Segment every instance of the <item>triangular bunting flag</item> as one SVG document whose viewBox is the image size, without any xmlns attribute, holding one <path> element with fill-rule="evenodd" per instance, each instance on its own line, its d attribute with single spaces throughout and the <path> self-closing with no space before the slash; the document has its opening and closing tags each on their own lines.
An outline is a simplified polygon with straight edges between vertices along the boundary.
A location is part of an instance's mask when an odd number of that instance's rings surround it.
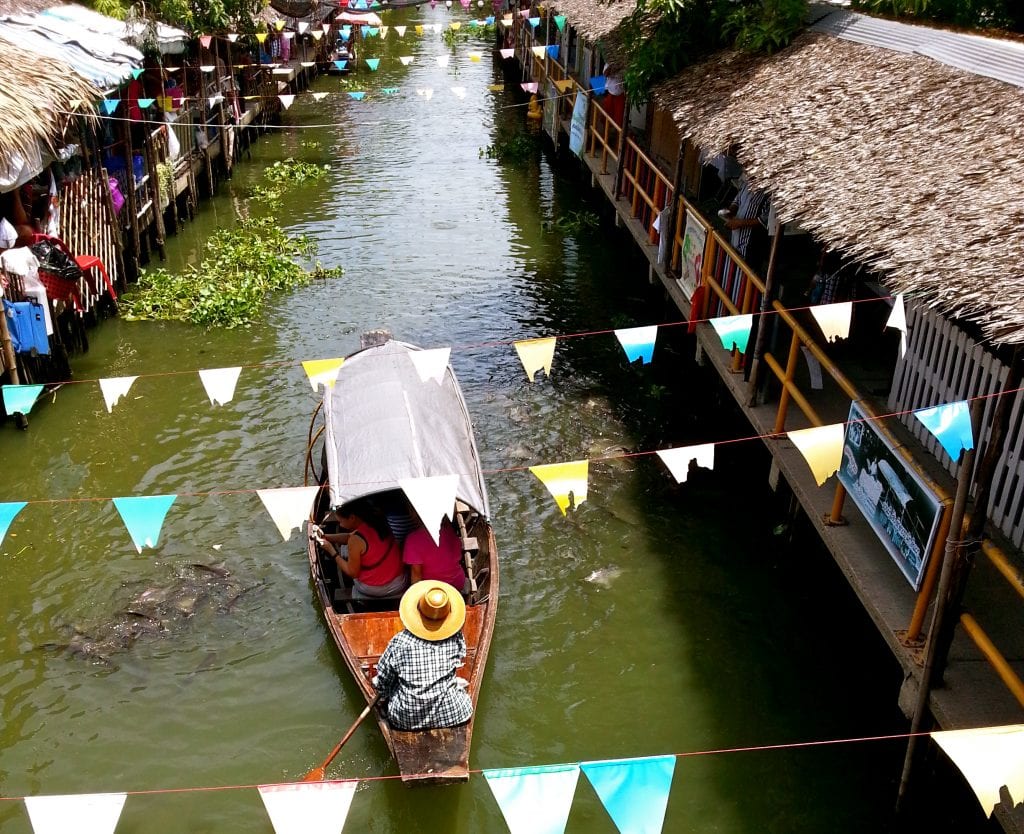
<svg viewBox="0 0 1024 834">
<path fill-rule="evenodd" d="M 0 543 L 1 545 L 7 533 L 11 523 L 17 515 L 28 503 L 24 501 L 18 502 L 8 502 L 0 503 Z"/>
<path fill-rule="evenodd" d="M 428 350 L 412 351 L 408 354 L 417 371 L 419 378 L 424 382 L 431 380 L 439 384 L 443 383 L 444 377 L 449 363 L 451 348 L 439 348 Z"/>
<path fill-rule="evenodd" d="M 155 102 L 155 98 L 138 98 L 137 101 L 138 106 L 143 109 L 147 109 L 152 106 Z"/>
<path fill-rule="evenodd" d="M 156 547 L 165 517 L 170 507 L 176 499 L 177 495 L 158 495 L 154 496 L 140 496 L 116 497 L 112 499 L 139 553 L 142 552 L 143 547 Z"/>
<path fill-rule="evenodd" d="M 531 9 L 527 8 L 519 11 L 520 16 L 524 18 L 528 18 L 530 14 L 530 10 Z"/>
<path fill-rule="evenodd" d="M 547 54 L 551 59 L 557 60 L 559 56 L 560 50 L 560 46 L 556 44 L 551 44 L 546 47 Z"/>
<path fill-rule="evenodd" d="M 329 32 L 331 28 L 331 22 L 323 22 L 321 25 L 321 30 L 324 35 Z"/>
<path fill-rule="evenodd" d="M 131 387 L 137 376 L 132 376 L 128 377 L 123 377 L 99 379 L 99 383 L 104 400 L 108 413 L 112 412 L 113 407 L 121 398 L 127 394 Z"/>
<path fill-rule="evenodd" d="M 503 48 L 498 51 L 503 59 L 509 59 L 513 57 L 516 51 L 512 48 Z"/>
<path fill-rule="evenodd" d="M 16 413 L 29 414 L 34 404 L 45 387 L 41 384 L 33 385 L 2 385 L 2 396 L 5 412 L 12 416 Z"/>
<path fill-rule="evenodd" d="M 37 834 L 58 834 L 72 830 L 86 834 L 114 834 L 127 794 L 123 793 L 93 794 L 38 796 L 27 796 L 24 800 L 33 831 Z"/>
<path fill-rule="evenodd" d="M 341 39 L 346 42 L 350 40 L 351 36 L 351 31 L 349 28 L 341 29 L 340 35 Z"/>
<path fill-rule="evenodd" d="M 541 18 L 539 17 L 528 17 L 527 21 L 531 27 L 535 28 L 540 24 Z"/>
<path fill-rule="evenodd" d="M 494 15 L 489 15 L 484 21 L 484 26 L 490 26 L 495 24 L 495 19 L 496 19 Z"/>
<path fill-rule="evenodd" d="M 376 71 L 378 68 L 380 62 L 380 58 L 369 58 L 364 60 L 371 71 Z"/>
<path fill-rule="evenodd" d="M 432 88 L 427 88 L 423 89 L 417 89 L 417 94 L 423 97 L 429 101 L 432 97 L 434 92 Z"/>
<path fill-rule="evenodd" d="M 849 335 L 852 313 L 852 302 L 841 302 L 831 304 L 815 305 L 808 308 L 817 322 L 827 342 L 832 342 L 838 339 L 846 339 Z"/>
<path fill-rule="evenodd" d="M 311 94 L 315 102 L 316 101 L 320 101 L 324 99 L 328 94 L 327 92 L 315 92 Z"/>
<path fill-rule="evenodd" d="M 416 24 L 415 29 L 417 35 L 423 35 L 424 33 L 424 26 L 422 25 L 417 25 Z"/>
<path fill-rule="evenodd" d="M 285 25 L 285 20 L 281 19 L 277 19 L 274 21 L 274 25 L 278 32 L 282 31 Z"/>
<path fill-rule="evenodd" d="M 449 64 L 449 56 L 445 55 L 436 56 L 436 62 L 439 67 L 447 67 Z"/>
<path fill-rule="evenodd" d="M 473 51 L 468 53 L 471 62 L 480 62 L 482 58 L 482 53 Z"/>
<path fill-rule="evenodd" d="M 513 16 L 510 14 L 503 16 L 502 23 L 505 26 L 511 26 L 513 22 Z M 528 15 L 528 10 L 526 10 Z"/>
<path fill-rule="evenodd" d="M 569 507 L 577 509 L 587 498 L 589 459 L 569 462 L 534 466 L 529 469 L 544 484 L 555 499 L 560 510 L 565 516 Z"/>
<path fill-rule="evenodd" d="M 452 21 L 450 24 L 450 29 L 454 31 L 458 31 L 461 27 L 461 22 L 457 21 Z"/>
<path fill-rule="evenodd" d="M 300 782 L 292 784 L 260 785 L 258 790 L 276 834 L 339 834 L 343 829 L 358 782 L 354 781 L 339 782 Z"/>
<path fill-rule="evenodd" d="M 404 37 L 407 29 L 408 28 L 404 25 L 400 26 L 395 26 L 394 29 L 399 37 Z"/>
<path fill-rule="evenodd" d="M 381 88 L 380 92 L 384 95 L 388 95 L 388 96 L 397 94 L 399 92 L 399 88 L 395 87 L 384 87 L 386 88 Z"/>
<path fill-rule="evenodd" d="M 530 381 L 533 382 L 536 372 L 543 368 L 546 375 L 550 375 L 557 340 L 553 337 L 546 338 L 516 341 L 514 345 Z"/>
<path fill-rule="evenodd" d="M 934 732 L 930 735 L 957 766 L 975 793 L 986 815 L 990 815 L 1000 800 L 1000 789 L 1006 785 L 1012 801 L 1018 805 L 1024 798 L 1024 725 L 1019 724 L 984 728 Z"/>
<path fill-rule="evenodd" d="M 368 25 L 362 25 L 360 28 L 360 34 L 364 39 L 368 37 L 370 28 Z"/>
<path fill-rule="evenodd" d="M 81 99 L 70 99 L 68 103 L 69 110 L 73 111 L 77 109 L 83 102 Z"/>
<path fill-rule="evenodd" d="M 312 61 L 303 61 L 299 63 L 303 68 L 307 68 L 311 67 L 316 66 L 316 62 Z"/>
<path fill-rule="evenodd" d="M 494 92 L 500 92 L 504 91 L 504 84 L 489 84 L 487 90 Z"/>
<path fill-rule="evenodd" d="M 662 450 L 658 450 L 657 454 L 667 467 L 677 483 L 683 483 L 687 481 L 691 462 L 695 462 L 695 466 L 710 469 L 714 469 L 714 456 L 715 444 L 709 443 Z"/>
<path fill-rule="evenodd" d="M 511 834 L 563 834 L 566 826 L 577 784 L 580 770 L 578 765 L 555 765 L 483 771 L 484 776 L 499 806 Z"/>
<path fill-rule="evenodd" d="M 133 79 L 138 80 L 144 72 L 144 68 L 132 68 L 131 72 Z"/>
<path fill-rule="evenodd" d="M 893 328 L 899 330 L 901 334 L 900 357 L 905 357 L 907 345 L 907 334 L 908 332 L 903 293 L 896 295 L 891 313 L 886 322 L 885 328 Z"/>
<path fill-rule="evenodd" d="M 226 36 L 229 42 L 234 43 L 237 41 L 239 36 L 238 33 L 228 33 Z"/>
<path fill-rule="evenodd" d="M 259 43 L 262 44 L 265 42 L 268 36 L 268 33 L 260 32 L 256 33 L 256 37 Z"/>
<path fill-rule="evenodd" d="M 657 325 L 614 330 L 615 334 L 631 363 L 641 358 L 643 364 L 651 363 L 658 330 Z"/>
<path fill-rule="evenodd" d="M 328 388 L 333 388 L 337 374 L 344 362 L 344 358 L 302 361 L 302 365 L 306 373 L 314 392 L 318 391 L 321 384 Z"/>
<path fill-rule="evenodd" d="M 354 100 L 359 101 L 363 100 L 366 94 L 365 92 L 361 91 L 350 91 L 348 94 L 350 98 Z"/>
<path fill-rule="evenodd" d="M 102 102 L 102 106 L 107 116 L 112 115 L 116 110 L 120 102 L 120 99 L 104 99 Z"/>
<path fill-rule="evenodd" d="M 303 34 L 309 27 L 309 23 L 305 21 L 300 21 L 297 25 L 297 30 L 299 34 Z"/>
<path fill-rule="evenodd" d="M 223 100 L 223 96 L 221 94 L 217 94 L 208 98 L 208 104 L 211 108 L 215 106 Z"/>
<path fill-rule="evenodd" d="M 536 57 L 544 57 L 546 54 L 546 46 L 534 46 L 530 48 L 532 52 Z"/>
<path fill-rule="evenodd" d="M 315 30 L 311 33 L 314 41 L 320 41 L 325 33 L 319 30 Z"/>
<path fill-rule="evenodd" d="M 304 521 L 308 520 L 319 486 L 293 487 L 257 490 L 257 493 L 280 533 L 284 541 L 289 541 L 292 529 L 301 528 Z"/>
<path fill-rule="evenodd" d="M 199 39 L 201 46 L 205 49 L 209 48 L 212 41 L 212 35 L 200 35 Z"/>
<path fill-rule="evenodd" d="M 215 65 L 201 65 L 200 70 L 204 73 L 211 73 L 216 69 Z"/>
<path fill-rule="evenodd" d="M 387 35 L 389 30 L 389 26 L 380 26 L 380 36 L 382 40 L 387 38 Z"/>
<path fill-rule="evenodd" d="M 285 31 L 287 32 L 282 32 L 281 37 L 285 40 L 290 40 L 294 39 L 295 33 L 291 31 Z"/>
<path fill-rule="evenodd" d="M 347 59 L 343 59 L 341 60 L 334 60 L 334 64 L 339 71 L 344 71 L 348 63 Z"/>
<path fill-rule="evenodd" d="M 562 15 L 555 15 L 553 18 L 559 31 L 564 31 L 566 23 L 566 16 Z"/>
<path fill-rule="evenodd" d="M 841 464 L 845 434 L 844 424 L 839 423 L 788 432 L 787 436 L 802 454 L 811 470 L 818 485 L 823 485 L 828 478 L 837 471 Z"/>
<path fill-rule="evenodd" d="M 280 94 L 278 97 L 282 104 L 285 110 L 289 109 L 293 102 L 294 102 L 295 96 L 294 94 Z"/>
<path fill-rule="evenodd" d="M 715 330 L 720 339 L 724 349 L 731 350 L 735 347 L 741 354 L 746 352 L 753 319 L 751 314 L 719 317 L 710 319 L 709 322 Z"/>
<path fill-rule="evenodd" d="M 951 459 L 955 462 L 959 459 L 961 450 L 969 450 L 974 448 L 973 431 L 968 401 L 958 401 L 950 403 L 914 411 L 913 415 L 934 435 Z"/>
<path fill-rule="evenodd" d="M 414 61 L 414 56 L 400 56 L 399 60 L 404 66 L 408 66 Z"/>
<path fill-rule="evenodd" d="M 452 87 L 451 91 L 457 98 L 462 99 L 466 99 L 467 92 L 465 87 Z"/>
<path fill-rule="evenodd" d="M 401 479 L 398 483 L 434 541 L 438 546 L 441 527 L 445 517 L 452 518 L 459 478 L 458 474 Z"/>
<path fill-rule="evenodd" d="M 604 95 L 606 88 L 606 76 L 602 75 L 590 77 L 590 89 L 597 95 Z"/>
<path fill-rule="evenodd" d="M 581 767 L 619 831 L 625 834 L 659 834 L 662 830 L 675 764 L 675 755 L 655 757 L 582 763 Z"/>
<path fill-rule="evenodd" d="M 567 79 L 554 80 L 554 84 L 560 93 L 564 93 L 571 90 L 574 85 L 574 81 L 571 78 Z"/>
<path fill-rule="evenodd" d="M 534 94 L 538 92 L 539 86 L 538 82 L 525 82 L 520 84 L 525 93 Z"/>
<path fill-rule="evenodd" d="M 207 369 L 197 371 L 212 405 L 222 405 L 232 400 L 241 369 L 241 367 L 227 367 L 229 368 Z"/>
</svg>

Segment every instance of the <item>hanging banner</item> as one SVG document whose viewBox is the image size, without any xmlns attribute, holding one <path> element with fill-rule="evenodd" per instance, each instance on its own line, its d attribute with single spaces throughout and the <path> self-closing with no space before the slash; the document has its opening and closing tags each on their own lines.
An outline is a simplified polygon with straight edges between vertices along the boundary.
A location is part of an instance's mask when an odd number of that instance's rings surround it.
<svg viewBox="0 0 1024 834">
<path fill-rule="evenodd" d="M 554 464 L 541 465 L 530 467 L 530 471 L 543 483 L 555 499 L 562 514 L 566 515 L 569 508 L 576 510 L 587 498 L 589 460 L 583 460 Z"/>
<path fill-rule="evenodd" d="M 753 319 L 752 314 L 719 317 L 710 319 L 710 323 L 715 330 L 721 341 L 723 348 L 727 350 L 737 349 L 741 354 L 746 352 Z"/>
<path fill-rule="evenodd" d="M 901 333 L 900 352 L 901 358 L 905 357 L 907 345 L 907 336 L 908 332 L 903 294 L 901 293 L 896 295 L 890 315 L 886 321 L 885 328 L 892 328 L 896 329 Z"/>
<path fill-rule="evenodd" d="M 641 360 L 643 365 L 652 361 L 658 330 L 658 325 L 619 329 L 614 331 L 616 337 L 623 348 L 630 363 Z"/>
<path fill-rule="evenodd" d="M 544 369 L 546 376 L 550 377 L 556 343 L 555 337 L 537 339 L 516 341 L 514 346 L 530 381 L 534 383 L 534 377 L 538 370 Z"/>
<path fill-rule="evenodd" d="M 580 770 L 579 765 L 555 765 L 506 769 L 484 770 L 483 775 L 497 802 L 511 834 L 564 834 L 577 784 Z"/>
<path fill-rule="evenodd" d="M 232 400 L 241 369 L 241 367 L 209 369 L 197 371 L 212 405 L 224 405 Z"/>
<path fill-rule="evenodd" d="M 37 834 L 65 834 L 71 830 L 79 834 L 114 834 L 127 794 L 123 793 L 89 794 L 42 796 L 26 796 L 24 800 L 33 831 Z"/>
<path fill-rule="evenodd" d="M 338 834 L 343 830 L 358 783 L 354 781 L 341 782 L 300 782 L 292 784 L 260 785 L 258 790 L 276 834 Z"/>
<path fill-rule="evenodd" d="M 942 514 L 947 510 L 934 491 L 927 485 L 899 452 L 865 415 L 859 404 L 853 403 L 849 415 L 839 479 L 874 531 L 916 591 L 919 587 L 927 560 L 933 549 Z"/>
<path fill-rule="evenodd" d="M 459 478 L 458 474 L 445 475 L 405 479 L 400 479 L 398 483 L 434 541 L 438 547 L 441 527 L 445 517 L 453 518 L 454 508 Z"/>
<path fill-rule="evenodd" d="M 619 831 L 640 834 L 657 834 L 662 831 L 676 760 L 674 755 L 655 757 L 582 763 L 581 767 Z"/>
<path fill-rule="evenodd" d="M 301 529 L 303 522 L 308 521 L 319 486 L 293 487 L 257 490 L 258 495 L 285 542 L 289 540 L 293 529 Z"/>
<path fill-rule="evenodd" d="M 706 228 L 692 212 L 687 212 L 683 241 L 681 249 L 681 268 L 680 277 L 676 279 L 679 287 L 687 300 L 691 300 L 701 279 L 707 232 Z M 691 318 L 701 315 L 701 311 L 691 310 Z"/>
<path fill-rule="evenodd" d="M 1019 724 L 984 728 L 934 732 L 930 735 L 957 766 L 976 795 L 986 815 L 990 815 L 1000 800 L 1000 789 L 1005 785 L 1013 801 L 1019 804 L 1024 796 L 1024 725 Z"/>
<path fill-rule="evenodd" d="M 113 406 L 124 396 L 126 396 L 137 376 L 127 376 L 129 377 L 107 378 L 98 380 L 108 413 L 112 413 Z"/>
<path fill-rule="evenodd" d="M 578 91 L 576 97 L 570 124 L 569 144 L 570 150 L 578 156 L 582 156 L 585 145 L 588 98 L 582 91 Z"/>
<path fill-rule="evenodd" d="M 1 390 L 4 408 L 6 413 L 12 417 L 15 413 L 29 414 L 32 408 L 44 389 L 42 384 L 34 385 L 3 385 Z"/>
<path fill-rule="evenodd" d="M 439 348 L 429 350 L 409 351 L 408 355 L 416 369 L 420 380 L 424 382 L 431 380 L 439 384 L 443 383 L 446 371 L 449 363 L 451 348 Z"/>
<path fill-rule="evenodd" d="M 816 305 L 809 307 L 810 312 L 820 327 L 825 338 L 826 342 L 833 342 L 839 339 L 847 339 L 849 335 L 853 307 L 852 302 L 839 302 L 839 303 Z"/>
<path fill-rule="evenodd" d="M 657 455 L 667 467 L 678 484 L 686 482 L 690 473 L 691 465 L 708 469 L 714 469 L 714 460 L 715 444 L 709 443 L 656 451 Z"/>
<path fill-rule="evenodd" d="M 340 358 L 303 361 L 302 364 L 314 392 L 319 392 L 319 386 L 323 385 L 327 388 L 333 388 L 338 372 L 344 363 L 344 357 Z"/>
<path fill-rule="evenodd" d="M 162 525 L 167 513 L 177 496 L 171 495 L 115 497 L 112 500 L 128 531 L 137 550 L 141 554 L 143 547 L 153 548 L 157 546 Z"/>
<path fill-rule="evenodd" d="M 957 401 L 933 407 L 915 410 L 913 414 L 932 434 L 939 442 L 944 450 L 954 462 L 959 461 L 961 451 L 975 448 L 969 405 L 967 401 Z"/>
<path fill-rule="evenodd" d="M 804 457 L 814 476 L 818 486 L 823 485 L 828 478 L 838 470 L 842 461 L 844 438 L 844 424 L 839 423 L 787 432 L 787 436 Z"/>
<path fill-rule="evenodd" d="M 6 535 L 13 520 L 18 514 L 27 504 L 24 500 L 17 502 L 8 502 L 0 503 L 0 546 Z"/>
</svg>

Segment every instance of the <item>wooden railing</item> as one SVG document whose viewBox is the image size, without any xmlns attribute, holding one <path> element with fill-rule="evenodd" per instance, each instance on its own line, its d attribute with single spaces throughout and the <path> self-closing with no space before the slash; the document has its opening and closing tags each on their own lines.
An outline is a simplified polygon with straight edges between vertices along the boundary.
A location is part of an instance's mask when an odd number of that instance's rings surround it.
<svg viewBox="0 0 1024 834">
<path fill-rule="evenodd" d="M 591 96 L 588 110 L 589 114 L 588 119 L 586 154 L 594 158 L 601 157 L 601 175 L 610 173 L 608 164 L 609 158 L 617 168 L 619 157 L 618 149 L 620 145 L 622 129 L 599 103 Z"/>
<path fill-rule="evenodd" d="M 656 245 L 660 240 L 659 231 L 654 227 L 661 211 L 672 201 L 674 191 L 672 183 L 653 161 L 643 152 L 632 138 L 627 138 L 622 164 L 622 174 L 621 197 L 630 202 L 632 217 L 638 219 L 646 229 L 649 242 Z"/>
</svg>

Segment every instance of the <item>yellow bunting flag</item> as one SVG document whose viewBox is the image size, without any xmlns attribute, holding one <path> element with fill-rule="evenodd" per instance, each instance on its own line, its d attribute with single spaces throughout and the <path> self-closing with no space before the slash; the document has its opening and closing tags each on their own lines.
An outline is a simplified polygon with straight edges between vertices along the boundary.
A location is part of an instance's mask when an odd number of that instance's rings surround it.
<svg viewBox="0 0 1024 834">
<path fill-rule="evenodd" d="M 560 93 L 564 93 L 573 89 L 574 83 L 572 79 L 555 80 L 554 83 Z"/>
<path fill-rule="evenodd" d="M 535 46 L 530 49 L 536 57 L 544 57 L 547 53 L 547 48 L 544 46 Z"/>
<path fill-rule="evenodd" d="M 344 363 L 344 358 L 328 359 L 303 361 L 302 365 L 313 389 L 316 393 L 320 384 L 332 389 L 338 372 Z"/>
<path fill-rule="evenodd" d="M 256 37 L 259 43 L 264 43 L 268 37 L 267 33 L 260 32 L 256 33 Z"/>
<path fill-rule="evenodd" d="M 487 90 L 494 92 L 500 92 L 504 91 L 504 84 L 489 84 Z"/>
<path fill-rule="evenodd" d="M 530 467 L 530 471 L 542 482 L 555 499 L 562 514 L 566 515 L 568 508 L 577 509 L 587 498 L 589 459 L 555 464 L 541 465 Z"/>
<path fill-rule="evenodd" d="M 72 99 L 68 101 L 68 106 L 70 110 L 74 110 L 78 108 L 82 103 L 82 99 Z"/>
<path fill-rule="evenodd" d="M 416 25 L 415 28 L 416 34 L 422 36 L 424 32 L 424 26 L 422 25 Z"/>
<path fill-rule="evenodd" d="M 964 776 L 979 800 L 986 815 L 991 813 L 1000 800 L 1000 788 L 1005 785 L 1014 803 L 1020 803 L 1024 797 L 1024 724 L 952 731 L 932 732 L 931 736 L 953 761 Z"/>
<path fill-rule="evenodd" d="M 852 302 L 841 302 L 837 303 L 811 306 L 809 310 L 817 322 L 827 342 L 832 342 L 838 339 L 846 339 L 849 335 L 852 313 Z"/>
<path fill-rule="evenodd" d="M 823 485 L 828 478 L 837 471 L 841 464 L 845 433 L 844 423 L 823 426 L 788 432 L 787 436 L 805 458 L 819 486 Z"/>
<path fill-rule="evenodd" d="M 550 377 L 556 343 L 556 338 L 547 338 L 516 341 L 514 345 L 530 381 L 533 382 L 536 372 L 543 368 L 546 375 Z"/>
<path fill-rule="evenodd" d="M 451 29 L 456 31 L 460 29 L 461 27 L 461 22 L 457 21 L 453 21 L 449 24 Z"/>
<path fill-rule="evenodd" d="M 468 54 L 471 62 L 480 62 L 482 57 L 482 53 L 478 52 L 469 52 Z"/>
<path fill-rule="evenodd" d="M 283 30 L 286 22 L 282 19 L 278 19 L 274 21 L 275 27 L 279 32 Z"/>
</svg>

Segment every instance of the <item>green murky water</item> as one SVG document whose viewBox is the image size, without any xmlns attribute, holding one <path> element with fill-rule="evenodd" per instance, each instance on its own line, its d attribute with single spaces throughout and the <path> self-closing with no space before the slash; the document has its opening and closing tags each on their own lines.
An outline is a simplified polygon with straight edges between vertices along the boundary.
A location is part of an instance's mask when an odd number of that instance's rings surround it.
<svg viewBox="0 0 1024 834">
<path fill-rule="evenodd" d="M 898 732 L 897 673 L 824 556 L 812 547 L 785 548 L 770 532 L 780 518 L 757 507 L 767 499 L 765 454 L 749 443 L 720 448 L 716 473 L 678 487 L 651 457 L 592 464 L 589 499 L 575 517 L 563 518 L 538 481 L 515 467 L 741 436 L 750 432 L 716 394 L 714 380 L 690 361 L 694 348 L 680 328 L 663 329 L 653 367 L 629 367 L 611 334 L 560 341 L 551 378 L 528 384 L 508 340 L 675 320 L 646 283 L 646 269 L 611 225 L 574 237 L 545 233 L 542 226 L 562 211 L 599 209 L 601 203 L 543 156 L 520 166 L 500 166 L 479 156 L 499 125 L 523 123 L 513 95 L 487 90 L 500 76 L 487 57 L 481 63 L 413 31 L 377 44 L 382 69 L 351 77 L 369 98 L 350 101 L 337 78 L 320 78 L 314 88 L 334 93 L 317 105 L 301 97 L 284 118 L 293 128 L 263 138 L 216 199 L 169 246 L 172 265 L 192 259 L 211 228 L 231 223 L 265 163 L 291 156 L 332 166 L 324 181 L 289 192 L 280 218 L 289 228 L 316 236 L 324 263 L 344 265 L 346 276 L 274 300 L 261 323 L 244 332 L 207 332 L 180 325 L 108 321 L 92 333 L 92 351 L 74 362 L 78 380 L 32 414 L 30 432 L 0 431 L 4 500 L 30 500 L 2 546 L 4 632 L 0 644 L 0 792 L 0 828 L 13 834 L 30 831 L 22 795 L 130 791 L 117 832 L 271 832 L 256 790 L 172 791 L 295 780 L 323 758 L 362 707 L 315 608 L 300 539 L 283 543 L 251 489 L 300 484 L 308 420 L 317 401 L 297 362 L 346 354 L 358 345 L 358 332 L 380 325 L 423 347 L 451 345 L 486 469 L 502 565 L 500 613 L 474 735 L 472 768 L 583 761 Z M 860 832 L 886 829 L 903 745 L 883 743 L 679 758 L 664 830 L 700 832 Z M 393 780 L 365 781 L 355 796 L 346 832 L 503 831 L 502 815 L 478 774 L 466 786 L 409 791 Z M 137 554 L 109 499 L 114 495 L 177 493 L 157 549 Z M 395 768 L 372 724 L 355 735 L 330 772 L 339 778 L 394 776 Z M 161 634 L 144 634 L 122 650 L 111 628 L 146 590 L 166 597 Z M 567 831 L 614 832 L 592 788 L 581 778 Z M 194 370 L 243 365 L 235 400 L 211 408 Z M 142 374 L 113 414 L 107 414 L 95 378 Z M 406 21 L 446 19 L 426 7 Z M 448 69 L 433 61 L 438 54 L 455 54 Z M 221 565 L 230 577 L 189 566 Z"/>
</svg>

